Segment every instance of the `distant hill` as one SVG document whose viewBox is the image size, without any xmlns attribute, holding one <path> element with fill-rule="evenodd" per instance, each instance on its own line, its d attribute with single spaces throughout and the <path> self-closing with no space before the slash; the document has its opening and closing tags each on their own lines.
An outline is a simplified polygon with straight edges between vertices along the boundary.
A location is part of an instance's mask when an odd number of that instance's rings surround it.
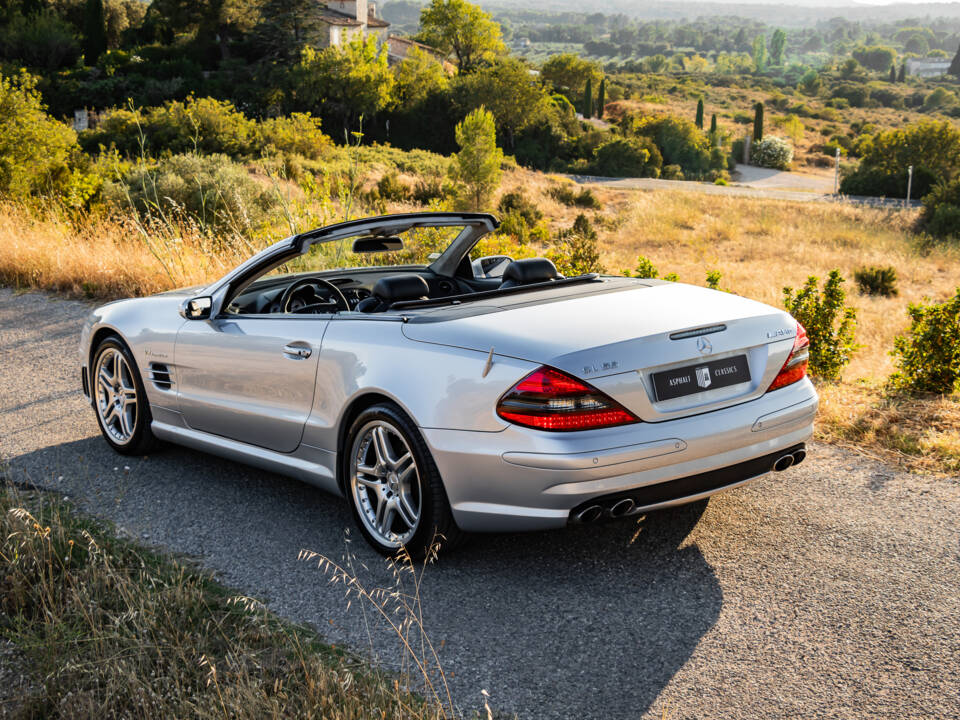
<svg viewBox="0 0 960 720">
<path fill-rule="evenodd" d="M 565 12 L 601 12 L 607 15 L 622 13 L 627 16 L 644 20 L 671 19 L 678 20 L 717 16 L 736 16 L 782 26 L 808 26 L 836 17 L 857 21 L 889 22 L 917 18 L 960 18 L 960 2 L 938 3 L 901 3 L 886 5 L 838 2 L 834 0 L 797 0 L 788 4 L 768 3 L 744 3 L 737 0 L 715 0 L 706 3 L 665 0 L 639 3 L 634 0 L 606 0 L 602 3 L 592 3 L 581 0 L 481 0 L 480 4 L 490 11 L 499 9 Z"/>
</svg>

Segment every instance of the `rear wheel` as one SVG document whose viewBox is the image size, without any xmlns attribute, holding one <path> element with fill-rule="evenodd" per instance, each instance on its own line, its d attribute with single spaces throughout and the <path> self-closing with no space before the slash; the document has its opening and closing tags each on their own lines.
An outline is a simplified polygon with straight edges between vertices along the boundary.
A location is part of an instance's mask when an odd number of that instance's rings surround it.
<svg viewBox="0 0 960 720">
<path fill-rule="evenodd" d="M 139 455 L 153 450 L 158 444 L 149 426 L 152 420 L 146 395 L 136 364 L 129 350 L 117 336 L 111 336 L 104 339 L 96 349 L 92 365 L 91 388 L 97 420 L 104 438 L 113 449 L 122 455 Z"/>
<path fill-rule="evenodd" d="M 352 424 L 345 443 L 345 488 L 358 526 L 369 543 L 382 554 L 393 555 L 405 548 L 412 558 L 424 557 L 434 542 L 446 548 L 459 543 L 463 535 L 455 523 L 439 473 L 422 438 L 413 423 L 394 405 L 385 403 L 374 406 L 362 412 Z"/>
</svg>

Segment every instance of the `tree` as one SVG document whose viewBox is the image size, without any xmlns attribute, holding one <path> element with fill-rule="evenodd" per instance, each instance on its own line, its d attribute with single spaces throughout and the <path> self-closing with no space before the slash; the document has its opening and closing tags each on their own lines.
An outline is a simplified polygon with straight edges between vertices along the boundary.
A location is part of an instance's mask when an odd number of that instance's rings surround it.
<svg viewBox="0 0 960 720">
<path fill-rule="evenodd" d="M 551 56 L 540 68 L 540 75 L 543 80 L 565 95 L 568 99 L 575 102 L 582 97 L 584 88 L 588 79 L 598 82 L 602 80 L 602 70 L 599 64 L 582 58 L 572 53 L 563 53 Z"/>
<path fill-rule="evenodd" d="M 773 32 L 770 44 L 770 57 L 773 65 L 781 67 L 784 63 L 784 54 L 786 43 L 786 34 L 783 30 L 779 28 Z"/>
<path fill-rule="evenodd" d="M 753 140 L 758 143 L 763 137 L 764 107 L 762 102 L 757 102 L 755 105 L 755 114 L 753 126 Z"/>
<path fill-rule="evenodd" d="M 710 133 L 711 137 L 716 137 L 718 130 L 718 123 L 716 114 L 714 113 L 711 117 Z"/>
<path fill-rule="evenodd" d="M 952 60 L 948 70 L 947 74 L 954 76 L 956 78 L 960 79 L 960 46 L 958 49 Z"/>
<path fill-rule="evenodd" d="M 585 88 L 583 103 L 583 116 L 588 119 L 593 116 L 593 106 L 592 83 L 592 79 L 588 78 Z"/>
<path fill-rule="evenodd" d="M 386 51 L 378 46 L 376 37 L 372 36 L 365 39 L 358 38 L 345 45 L 326 48 L 319 52 L 308 46 L 302 50 L 300 63 L 290 75 L 298 105 L 319 115 L 343 120 L 345 130 L 352 128 L 359 116 L 370 116 L 389 108 L 394 102 L 395 77 L 388 67 Z"/>
<path fill-rule="evenodd" d="M 597 118 L 602 119 L 605 113 L 606 95 L 606 90 L 605 85 L 606 81 L 605 77 L 601 79 L 597 105 Z"/>
<path fill-rule="evenodd" d="M 83 33 L 84 38 L 83 47 L 86 65 L 94 65 L 99 58 L 107 50 L 106 21 L 103 0 L 86 0 L 84 8 Z"/>
<path fill-rule="evenodd" d="M 889 83 L 897 83 L 897 69 L 895 63 L 891 64 L 889 72 Z"/>
<path fill-rule="evenodd" d="M 811 96 L 815 96 L 819 94 L 822 82 L 819 73 L 813 69 L 809 69 L 801 78 L 798 87 L 805 94 Z"/>
<path fill-rule="evenodd" d="M 898 82 L 905 82 L 906 76 L 906 61 L 902 61 L 897 77 Z"/>
<path fill-rule="evenodd" d="M 704 121 L 704 106 L 703 99 L 699 97 L 697 104 L 695 120 L 695 124 L 698 129 L 703 129 Z"/>
<path fill-rule="evenodd" d="M 454 155 L 454 161 L 451 166 L 451 176 L 465 186 L 462 198 L 472 211 L 479 211 L 487 208 L 493 193 L 499 185 L 502 173 L 501 168 L 504 153 L 496 146 L 496 130 L 493 114 L 481 107 L 469 113 L 456 127 L 455 134 L 460 151 Z"/>
<path fill-rule="evenodd" d="M 398 103 L 402 108 L 417 104 L 431 94 L 442 91 L 449 86 L 449 77 L 440 62 L 428 52 L 414 46 L 408 52 L 405 58 L 393 68 L 394 75 L 396 79 L 396 94 Z"/>
<path fill-rule="evenodd" d="M 464 113 L 482 106 L 494 116 L 496 125 L 508 147 L 513 148 L 515 135 L 547 117 L 554 105 L 537 80 L 530 74 L 528 66 L 518 59 L 511 57 L 496 61 L 488 67 L 479 68 L 476 72 L 456 78 L 454 91 L 455 103 Z"/>
<path fill-rule="evenodd" d="M 459 70 L 464 73 L 474 70 L 481 62 L 506 52 L 500 27 L 489 14 L 465 0 L 433 0 L 421 10 L 419 40 L 447 54 L 452 53 L 456 58 Z"/>
<path fill-rule="evenodd" d="M 263 7 L 262 20 L 256 28 L 256 39 L 269 56 L 284 59 L 295 57 L 305 45 L 316 45 L 325 26 L 322 21 L 322 7 L 314 0 L 266 0 Z"/>
<path fill-rule="evenodd" d="M 767 63 L 767 53 L 766 38 L 762 34 L 755 37 L 753 44 L 753 60 L 755 72 L 760 73 L 765 71 Z"/>
<path fill-rule="evenodd" d="M 873 45 L 875 46 L 860 46 L 852 51 L 852 57 L 865 67 L 876 72 L 886 72 L 888 68 L 894 65 L 895 57 L 895 51 L 889 47 Z"/>
</svg>

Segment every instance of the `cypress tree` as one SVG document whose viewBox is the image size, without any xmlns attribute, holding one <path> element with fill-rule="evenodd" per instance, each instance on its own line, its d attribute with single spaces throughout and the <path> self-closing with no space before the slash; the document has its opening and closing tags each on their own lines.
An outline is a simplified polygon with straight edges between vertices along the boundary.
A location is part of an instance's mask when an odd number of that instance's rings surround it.
<svg viewBox="0 0 960 720">
<path fill-rule="evenodd" d="M 898 74 L 897 78 L 898 82 L 904 82 L 906 77 L 906 64 L 904 60 L 901 65 Z"/>
<path fill-rule="evenodd" d="M 602 119 L 604 114 L 605 108 L 605 77 L 601 79 L 598 97 L 597 110 L 597 117 Z"/>
<path fill-rule="evenodd" d="M 697 103 L 696 116 L 695 123 L 698 128 L 702 130 L 704 123 L 704 106 L 703 99 L 699 98 Z"/>
<path fill-rule="evenodd" d="M 592 79 L 588 78 L 586 82 L 586 86 L 584 94 L 584 107 L 583 114 L 584 118 L 588 119 L 593 116 Z"/>
<path fill-rule="evenodd" d="M 896 65 L 895 64 L 891 64 L 889 76 L 889 83 L 896 83 L 897 79 Z"/>
<path fill-rule="evenodd" d="M 717 122 L 717 118 L 716 114 L 712 114 L 710 128 L 710 133 L 713 137 L 716 135 L 718 128 Z"/>
<path fill-rule="evenodd" d="M 107 49 L 106 22 L 103 0 L 86 0 L 84 9 L 83 28 L 84 41 L 83 47 L 86 65 L 93 65 Z"/>
<path fill-rule="evenodd" d="M 755 106 L 755 114 L 753 132 L 753 140 L 757 142 L 763 139 L 764 106 L 762 102 L 757 102 Z"/>
<path fill-rule="evenodd" d="M 960 78 L 960 47 L 959 47 L 948 69 L 947 74 L 954 76 L 956 78 Z"/>
</svg>

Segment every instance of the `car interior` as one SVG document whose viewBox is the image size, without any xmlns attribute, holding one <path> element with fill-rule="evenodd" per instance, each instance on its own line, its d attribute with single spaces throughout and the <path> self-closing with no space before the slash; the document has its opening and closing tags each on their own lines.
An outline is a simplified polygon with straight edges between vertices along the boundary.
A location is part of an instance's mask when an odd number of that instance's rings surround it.
<svg viewBox="0 0 960 720">
<path fill-rule="evenodd" d="M 264 275 L 240 289 L 227 305 L 227 313 L 235 315 L 292 314 L 324 314 L 347 312 L 370 314 L 442 303 L 464 302 L 505 292 L 514 292 L 546 284 L 591 279 L 595 276 L 565 279 L 548 258 L 529 258 L 517 260 L 501 255 L 472 259 L 466 255 L 452 276 L 439 275 L 429 265 L 365 266 L 357 268 Z M 404 249 L 400 237 L 376 238 L 355 238 L 352 247 L 353 253 L 387 253 Z"/>
</svg>

